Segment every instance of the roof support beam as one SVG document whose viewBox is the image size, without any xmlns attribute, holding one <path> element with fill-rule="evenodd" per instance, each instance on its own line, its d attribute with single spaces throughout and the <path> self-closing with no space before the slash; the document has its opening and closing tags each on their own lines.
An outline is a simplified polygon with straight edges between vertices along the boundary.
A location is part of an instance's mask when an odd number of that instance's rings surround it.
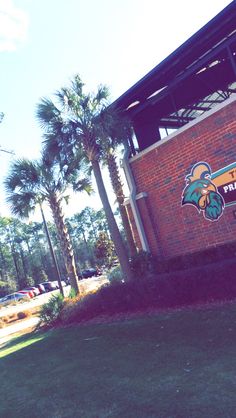
<svg viewBox="0 0 236 418">
<path fill-rule="evenodd" d="M 228 44 L 227 49 L 228 54 L 233 70 L 235 74 L 236 77 L 236 64 L 231 50 L 229 45 Z"/>
<path fill-rule="evenodd" d="M 135 107 L 130 109 L 130 114 L 131 118 L 138 113 L 148 106 L 156 103 L 163 99 L 167 95 L 168 95 L 172 92 L 174 87 L 189 76 L 194 74 L 203 67 L 208 65 L 212 60 L 217 58 L 217 54 L 224 51 L 226 56 L 228 55 L 227 47 L 229 47 L 232 43 L 236 41 L 236 34 L 234 34 L 233 38 L 225 41 L 224 43 L 217 46 L 197 61 L 187 69 L 180 75 L 175 78 L 169 85 L 152 99 L 146 100 Z"/>
<path fill-rule="evenodd" d="M 204 111 L 211 109 L 210 108 L 206 106 L 204 107 L 205 106 L 195 105 L 189 105 L 188 107 L 187 105 L 185 109 L 195 110 Z"/>
</svg>

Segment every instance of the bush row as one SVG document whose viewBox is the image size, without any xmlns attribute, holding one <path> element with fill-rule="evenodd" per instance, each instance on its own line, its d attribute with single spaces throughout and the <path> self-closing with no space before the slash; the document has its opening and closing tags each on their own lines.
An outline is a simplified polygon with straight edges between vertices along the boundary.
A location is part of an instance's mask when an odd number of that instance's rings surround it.
<svg viewBox="0 0 236 418">
<path fill-rule="evenodd" d="M 163 274 L 155 274 L 150 267 L 147 273 L 139 264 L 139 259 L 135 265 L 133 265 L 134 279 L 127 283 L 121 282 L 119 272 L 116 268 L 111 276 L 113 280 L 110 284 L 102 288 L 96 293 L 88 295 L 84 297 L 70 298 L 65 300 L 59 295 L 51 299 L 48 304 L 44 305 L 41 312 L 41 318 L 45 324 L 56 323 L 69 324 L 89 320 L 101 316 L 112 316 L 118 314 L 149 310 L 150 309 L 160 309 L 180 307 L 202 303 L 206 303 L 215 301 L 230 300 L 236 297 L 236 279 L 235 274 L 236 264 L 236 260 L 230 260 L 223 262 L 176 272 Z M 147 257 L 147 265 L 151 267 L 150 259 Z"/>
<path fill-rule="evenodd" d="M 88 320 L 100 316 L 110 316 L 121 313 L 127 313 L 149 309 L 155 309 L 172 308 L 202 303 L 206 303 L 215 301 L 230 300 L 236 297 L 236 281 L 235 274 L 236 262 L 232 260 L 224 263 L 211 265 L 210 266 L 177 272 L 170 274 L 164 274 L 143 279 L 137 278 L 128 283 L 124 283 L 116 281 L 110 285 L 102 288 L 95 294 L 86 297 L 75 303 L 72 301 L 65 303 L 59 315 L 59 319 L 62 323 L 66 324 Z"/>
</svg>

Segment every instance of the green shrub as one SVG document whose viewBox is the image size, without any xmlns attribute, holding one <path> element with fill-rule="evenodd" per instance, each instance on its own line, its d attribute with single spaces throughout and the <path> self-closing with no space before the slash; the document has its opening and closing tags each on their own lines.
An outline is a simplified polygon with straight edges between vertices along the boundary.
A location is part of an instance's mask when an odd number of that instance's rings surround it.
<svg viewBox="0 0 236 418">
<path fill-rule="evenodd" d="M 28 286 L 34 286 L 35 285 L 34 280 L 31 276 L 27 276 L 25 281 L 25 285 Z"/>
<path fill-rule="evenodd" d="M 107 276 L 109 281 L 112 282 L 118 281 L 122 281 L 122 273 L 120 267 L 121 266 L 117 266 L 113 268 L 109 271 Z"/>
<path fill-rule="evenodd" d="M 69 294 L 67 298 L 72 299 L 76 298 L 77 294 L 74 288 L 71 288 Z"/>
<path fill-rule="evenodd" d="M 41 270 L 39 276 L 41 281 L 43 282 L 48 281 L 48 276 L 44 270 Z"/>
<path fill-rule="evenodd" d="M 46 304 L 43 305 L 40 311 L 40 319 L 41 323 L 48 325 L 49 325 L 55 322 L 59 317 L 61 311 L 64 305 L 64 300 L 63 295 L 59 294 L 57 295 L 53 295 Z"/>
<path fill-rule="evenodd" d="M 0 279 L 0 297 L 2 297 L 8 294 L 13 293 L 16 289 L 16 285 L 14 281 L 9 279 L 8 278 L 8 282 L 2 281 Z"/>
<path fill-rule="evenodd" d="M 156 271 L 156 261 L 154 257 L 149 253 L 144 251 L 140 251 L 137 255 L 133 256 L 130 261 L 131 269 L 133 273 L 134 279 L 144 279 L 149 278 L 155 275 Z"/>
</svg>

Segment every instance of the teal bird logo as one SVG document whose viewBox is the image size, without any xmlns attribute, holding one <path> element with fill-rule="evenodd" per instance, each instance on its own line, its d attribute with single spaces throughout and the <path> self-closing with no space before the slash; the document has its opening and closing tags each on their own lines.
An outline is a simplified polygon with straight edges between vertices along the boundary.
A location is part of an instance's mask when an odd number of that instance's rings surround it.
<svg viewBox="0 0 236 418">
<path fill-rule="evenodd" d="M 216 187 L 211 180 L 211 168 L 207 163 L 203 162 L 199 162 L 193 166 L 190 174 L 186 176 L 186 186 L 183 192 L 182 199 L 182 206 L 187 204 L 195 206 L 199 212 L 203 212 L 205 218 L 211 221 L 215 221 L 219 219 L 223 212 L 225 205 L 224 199 L 218 191 Z"/>
</svg>

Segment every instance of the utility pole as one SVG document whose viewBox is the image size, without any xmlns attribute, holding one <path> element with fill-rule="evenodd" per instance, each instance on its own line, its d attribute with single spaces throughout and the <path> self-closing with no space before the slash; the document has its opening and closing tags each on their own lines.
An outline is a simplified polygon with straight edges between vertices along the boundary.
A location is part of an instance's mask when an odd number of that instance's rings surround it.
<svg viewBox="0 0 236 418">
<path fill-rule="evenodd" d="M 1 147 L 1 144 L 0 146 L 0 151 L 3 152 L 13 155 L 15 155 L 15 152 L 11 150 L 7 150 Z"/>
<path fill-rule="evenodd" d="M 0 146 L 0 151 L 3 152 L 13 155 L 15 155 L 15 152 L 11 150 L 9 150 L 2 148 L 1 144 Z M 4 117 L 4 113 L 2 112 L 0 112 L 0 123 L 1 123 Z"/>
</svg>

